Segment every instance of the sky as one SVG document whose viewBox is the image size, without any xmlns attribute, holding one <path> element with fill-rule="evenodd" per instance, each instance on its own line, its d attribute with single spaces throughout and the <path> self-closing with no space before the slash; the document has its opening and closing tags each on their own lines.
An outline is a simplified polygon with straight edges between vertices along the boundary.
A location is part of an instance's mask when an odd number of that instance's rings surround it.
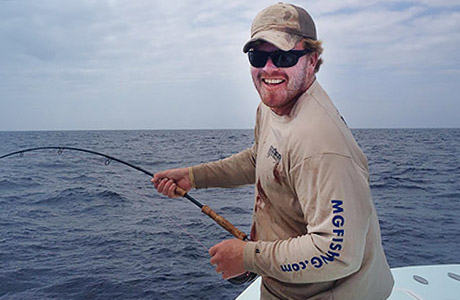
<svg viewBox="0 0 460 300">
<path fill-rule="evenodd" d="M 242 52 L 242 47 L 249 38 L 251 22 L 259 11 L 278 1 L 246 0 L 199 0 L 189 1 L 143 0 L 132 1 L 104 0 L 0 0 L 0 131 L 21 130 L 195 129 L 254 128 L 256 106 L 261 102 L 252 82 L 247 56 Z M 291 2 L 307 9 L 315 20 L 319 39 L 324 43 L 323 63 L 317 77 L 351 128 L 409 128 L 460 127 L 460 0 L 317 0 Z"/>
</svg>

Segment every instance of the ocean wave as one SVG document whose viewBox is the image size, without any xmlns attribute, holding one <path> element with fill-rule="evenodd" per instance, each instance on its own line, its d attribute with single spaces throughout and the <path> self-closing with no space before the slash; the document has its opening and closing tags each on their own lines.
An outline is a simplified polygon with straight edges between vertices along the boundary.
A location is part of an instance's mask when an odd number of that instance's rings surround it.
<svg viewBox="0 0 460 300">
<path fill-rule="evenodd" d="M 20 297 L 14 298 L 9 296 L 17 293 L 21 293 L 38 287 L 41 285 L 37 282 L 34 282 L 34 279 L 39 278 L 53 271 L 51 268 L 38 268 L 24 267 L 9 271 L 5 271 L 4 268 L 0 274 L 0 298 L 4 299 L 3 296 L 8 296 L 8 299 L 21 299 Z M 36 299 L 34 298 L 22 298 L 23 299 Z"/>
<path fill-rule="evenodd" d="M 6 189 L 4 190 L 11 189 L 18 189 L 25 188 L 29 189 L 31 188 L 40 186 L 40 184 L 36 182 L 33 178 L 29 177 L 18 177 L 16 178 L 8 179 L 4 179 L 0 180 L 0 189 Z"/>
<path fill-rule="evenodd" d="M 427 187 L 417 184 L 406 184 L 398 182 L 386 182 L 382 183 L 371 183 L 370 186 L 371 189 L 397 189 L 414 190 L 429 191 L 429 187 Z"/>
<path fill-rule="evenodd" d="M 391 188 L 398 189 L 421 190 L 425 191 L 429 190 L 429 184 L 431 183 L 427 178 L 423 177 L 405 177 L 398 175 L 381 175 L 371 179 L 371 185 L 370 183 L 371 188 L 378 189 L 382 189 Z"/>
<path fill-rule="evenodd" d="M 89 176 L 85 174 L 80 174 L 76 175 L 67 177 L 62 177 L 62 179 L 72 182 L 93 182 L 98 180 L 97 178 L 93 176 Z"/>
<path fill-rule="evenodd" d="M 180 254 L 183 258 L 188 259 L 196 260 L 200 258 L 202 258 L 206 255 L 207 257 L 207 253 L 202 250 L 203 249 L 196 246 L 188 245 L 179 250 L 178 253 L 179 254 Z"/>
<path fill-rule="evenodd" d="M 111 190 L 104 190 L 104 191 L 96 193 L 95 196 L 95 197 L 105 199 L 111 200 L 109 201 L 113 202 L 123 202 L 127 201 L 127 198 L 126 198 L 120 194 Z"/>
<path fill-rule="evenodd" d="M 428 178 L 421 176 L 404 176 L 396 174 L 394 175 L 389 176 L 385 176 L 381 179 L 386 180 L 393 180 L 399 183 L 407 183 L 424 184 L 429 183 L 429 182 Z"/>
<path fill-rule="evenodd" d="M 382 189 L 387 188 L 387 185 L 384 183 L 371 183 L 370 186 L 371 189 Z"/>
<path fill-rule="evenodd" d="M 437 197 L 442 198 L 446 198 L 455 200 L 459 200 L 460 202 L 460 192 L 454 192 L 450 193 L 439 193 L 438 192 Z"/>
<path fill-rule="evenodd" d="M 93 247 L 103 249 L 107 252 L 111 252 L 112 250 L 112 246 L 115 247 L 124 247 L 124 242 L 122 239 L 116 238 L 115 239 L 115 235 L 107 232 L 100 232 L 96 233 L 88 234 L 81 236 L 81 240 L 84 241 L 85 246 Z"/>
<path fill-rule="evenodd" d="M 443 172 L 446 173 L 450 173 L 459 174 L 460 172 L 460 165 L 457 163 L 452 164 L 454 165 L 444 166 L 446 167 L 439 169 Z"/>
<path fill-rule="evenodd" d="M 46 196 L 35 201 L 35 204 L 41 205 L 60 204 L 67 204 L 71 203 L 74 207 L 78 203 L 84 202 L 93 201 L 97 199 L 101 199 L 107 201 L 107 205 L 109 204 L 113 205 L 113 203 L 124 203 L 127 199 L 119 193 L 109 190 L 104 190 L 99 192 L 95 192 L 83 187 L 72 187 L 61 191 L 55 192 L 53 196 Z M 86 209 L 91 209 L 91 207 L 86 207 Z M 103 206 L 106 204 L 100 204 Z"/>
<path fill-rule="evenodd" d="M 4 179 L 6 180 L 0 180 L 0 188 L 5 189 L 13 189 L 18 187 L 22 187 L 23 185 L 17 183 L 9 180 Z"/>
<path fill-rule="evenodd" d="M 48 161 L 38 162 L 36 165 L 37 168 L 44 169 L 69 169 L 73 167 L 74 165 L 73 163 L 66 161 L 59 161 L 52 160 Z"/>
<path fill-rule="evenodd" d="M 92 290 L 95 285 L 99 285 L 101 279 L 97 277 L 86 276 L 84 277 L 78 277 L 67 279 L 62 282 L 62 281 L 52 284 L 43 289 L 44 292 L 51 295 L 61 296 L 66 295 L 71 298 L 82 298 L 77 296 L 77 295 L 85 293 L 85 294 Z"/>
<path fill-rule="evenodd" d="M 433 168 L 417 167 L 410 167 L 403 169 L 399 170 L 395 170 L 394 173 L 396 175 L 402 176 L 403 175 L 414 175 L 422 173 L 430 173 L 437 172 L 437 170 Z"/>
<path fill-rule="evenodd" d="M 219 211 L 223 213 L 234 214 L 247 214 L 248 212 L 247 210 L 240 207 L 229 206 L 225 206 L 219 209 Z"/>
<path fill-rule="evenodd" d="M 53 196 L 49 197 L 42 198 L 35 201 L 35 204 L 39 204 L 43 205 L 54 204 L 67 203 L 70 201 L 72 202 L 79 201 L 82 199 L 86 199 L 89 195 L 86 189 L 82 187 L 76 187 L 72 188 L 68 188 L 62 191 L 57 192 L 57 194 Z"/>
</svg>

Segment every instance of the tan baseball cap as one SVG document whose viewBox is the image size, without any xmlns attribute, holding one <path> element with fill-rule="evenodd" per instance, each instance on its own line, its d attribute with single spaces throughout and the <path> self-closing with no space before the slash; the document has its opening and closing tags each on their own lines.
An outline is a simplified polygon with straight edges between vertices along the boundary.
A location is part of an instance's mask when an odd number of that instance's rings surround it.
<svg viewBox="0 0 460 300">
<path fill-rule="evenodd" d="M 251 27 L 251 39 L 244 45 L 243 50 L 244 53 L 248 52 L 254 45 L 261 41 L 269 42 L 282 50 L 288 51 L 294 48 L 297 42 L 304 38 L 309 38 L 317 41 L 316 29 L 314 22 L 311 16 L 302 8 L 291 4 L 287 4 L 279 2 L 262 10 L 255 18 Z"/>
</svg>

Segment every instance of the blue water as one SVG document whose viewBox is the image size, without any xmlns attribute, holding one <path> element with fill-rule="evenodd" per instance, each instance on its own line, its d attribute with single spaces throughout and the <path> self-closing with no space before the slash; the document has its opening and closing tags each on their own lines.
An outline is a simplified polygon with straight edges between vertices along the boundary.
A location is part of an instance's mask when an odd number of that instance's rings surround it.
<svg viewBox="0 0 460 300">
<path fill-rule="evenodd" d="M 0 299 L 233 299 L 245 288 L 224 282 L 209 263 L 207 248 L 230 236 L 185 199 L 171 200 L 157 194 L 146 175 L 116 162 L 105 165 L 105 159 L 80 152 L 45 150 L 0 160 Z M 460 242 L 460 129 L 362 129 L 352 131 L 369 159 L 372 192 L 380 220 L 385 251 L 391 267 L 429 264 L 460 263 L 458 253 Z M 57 145 L 79 147 L 107 153 L 153 172 L 168 168 L 186 166 L 222 158 L 251 146 L 253 138 L 251 130 L 113 131 L 0 132 L 0 155 L 30 147 Z M 210 189 L 190 192 L 195 198 L 219 212 L 243 231 L 250 232 L 253 187 L 235 189 Z"/>
</svg>

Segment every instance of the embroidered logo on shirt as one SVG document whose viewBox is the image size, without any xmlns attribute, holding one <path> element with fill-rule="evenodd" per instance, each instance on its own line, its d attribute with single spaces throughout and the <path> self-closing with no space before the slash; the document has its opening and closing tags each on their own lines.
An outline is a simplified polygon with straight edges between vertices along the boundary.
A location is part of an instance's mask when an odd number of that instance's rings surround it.
<svg viewBox="0 0 460 300">
<path fill-rule="evenodd" d="M 280 162 L 282 156 L 281 155 L 277 150 L 277 149 L 272 146 L 271 145 L 268 151 L 267 156 L 267 157 L 270 156 L 278 163 Z"/>
</svg>

